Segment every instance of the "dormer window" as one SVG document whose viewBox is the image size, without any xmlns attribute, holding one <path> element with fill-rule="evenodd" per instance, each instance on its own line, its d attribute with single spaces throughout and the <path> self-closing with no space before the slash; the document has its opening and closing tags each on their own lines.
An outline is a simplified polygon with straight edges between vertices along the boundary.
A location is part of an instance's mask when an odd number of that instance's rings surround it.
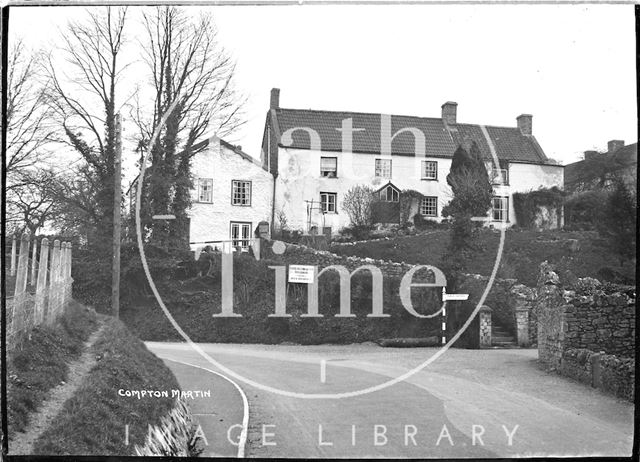
<svg viewBox="0 0 640 462">
<path fill-rule="evenodd" d="M 379 197 L 381 201 L 390 202 L 399 202 L 399 190 L 390 183 L 382 188 L 379 192 Z"/>
</svg>

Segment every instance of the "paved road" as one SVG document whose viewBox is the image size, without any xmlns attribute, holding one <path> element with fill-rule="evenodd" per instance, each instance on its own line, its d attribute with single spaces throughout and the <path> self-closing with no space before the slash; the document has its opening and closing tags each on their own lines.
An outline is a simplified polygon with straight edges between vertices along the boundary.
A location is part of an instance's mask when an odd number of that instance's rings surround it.
<svg viewBox="0 0 640 462">
<path fill-rule="evenodd" d="M 536 350 L 449 350 L 440 360 L 406 381 L 370 394 L 337 400 L 312 400 L 282 396 L 239 382 L 249 398 L 249 433 L 247 455 L 261 457 L 480 457 L 595 455 L 630 456 L 632 441 L 633 405 L 605 395 L 584 385 L 538 370 L 535 360 Z M 293 392 L 314 393 L 346 392 L 375 385 L 405 372 L 434 353 L 436 349 L 383 349 L 373 345 L 328 346 L 282 346 L 201 344 L 202 348 L 222 364 L 254 381 Z M 216 369 L 186 345 L 171 343 L 148 343 L 149 348 L 160 356 Z M 325 378 L 322 382 L 321 361 L 326 361 Z M 238 400 L 229 393 L 229 400 Z M 511 445 L 507 433 L 512 434 Z"/>
</svg>

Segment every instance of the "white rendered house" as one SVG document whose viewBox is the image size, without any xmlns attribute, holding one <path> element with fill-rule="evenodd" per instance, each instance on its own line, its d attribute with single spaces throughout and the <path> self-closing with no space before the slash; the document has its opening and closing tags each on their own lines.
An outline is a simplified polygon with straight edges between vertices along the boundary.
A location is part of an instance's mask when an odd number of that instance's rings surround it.
<svg viewBox="0 0 640 462">
<path fill-rule="evenodd" d="M 454 151 L 460 145 L 467 148 L 476 141 L 494 180 L 493 208 L 487 222 L 496 226 L 512 226 L 515 222 L 512 195 L 516 192 L 525 192 L 545 187 L 563 187 L 563 167 L 548 159 L 532 133 L 532 115 L 518 116 L 516 127 L 498 127 L 459 123 L 456 119 L 457 103 L 449 102 L 442 105 L 441 117 L 435 118 L 347 112 L 287 109 L 279 108 L 279 89 L 273 89 L 263 137 L 262 166 L 274 175 L 274 199 L 270 223 L 277 222 L 278 216 L 285 215 L 290 229 L 334 234 L 349 224 L 349 216 L 340 208 L 345 194 L 352 186 L 365 184 L 377 190 L 382 200 L 396 203 L 400 190 L 413 189 L 425 195 L 417 210 L 426 218 L 441 221 L 441 208 L 451 200 L 452 194 L 446 180 Z M 492 151 L 497 156 L 498 166 L 493 160 Z"/>
<path fill-rule="evenodd" d="M 201 248 L 207 245 L 221 249 L 229 247 L 248 247 L 260 222 L 270 222 L 272 204 L 273 176 L 262 167 L 259 161 L 245 153 L 240 148 L 216 138 L 205 141 L 207 147 L 193 157 L 191 167 L 193 178 L 192 205 L 189 211 L 190 223 L 189 243 L 192 249 Z"/>
</svg>

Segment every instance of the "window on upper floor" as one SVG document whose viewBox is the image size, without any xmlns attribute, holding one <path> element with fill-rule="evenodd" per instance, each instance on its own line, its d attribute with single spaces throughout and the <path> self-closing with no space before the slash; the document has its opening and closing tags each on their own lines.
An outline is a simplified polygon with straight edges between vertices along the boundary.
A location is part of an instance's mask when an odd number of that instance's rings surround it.
<svg viewBox="0 0 640 462">
<path fill-rule="evenodd" d="M 237 180 L 232 180 L 232 205 L 237 206 L 251 206 L 251 181 Z"/>
<path fill-rule="evenodd" d="M 391 159 L 375 159 L 375 176 L 383 178 L 391 178 L 392 174 L 392 163 Z"/>
<path fill-rule="evenodd" d="M 335 178 L 337 177 L 337 157 L 321 157 L 320 168 L 320 174 L 322 177 Z"/>
<path fill-rule="evenodd" d="M 507 168 L 502 168 L 498 169 L 492 168 L 489 172 L 489 178 L 492 185 L 509 185 L 509 172 Z"/>
<path fill-rule="evenodd" d="M 437 161 L 422 161 L 422 167 L 421 178 L 425 180 L 437 180 Z"/>
<path fill-rule="evenodd" d="M 387 186 L 380 190 L 379 195 L 381 201 L 390 202 L 399 202 L 399 190 L 389 183 Z"/>
<path fill-rule="evenodd" d="M 213 179 L 209 178 L 198 178 L 198 202 L 211 203 L 213 202 Z"/>
<path fill-rule="evenodd" d="M 438 211 L 438 204 L 436 196 L 426 196 L 421 199 L 420 208 L 420 214 L 424 216 L 431 217 L 437 217 Z"/>
<path fill-rule="evenodd" d="M 323 213 L 337 213 L 337 209 L 336 205 L 337 201 L 337 193 L 321 192 L 320 195 L 321 208 Z"/>
<path fill-rule="evenodd" d="M 502 221 L 507 222 L 509 221 L 508 208 L 508 197 L 494 196 L 492 199 L 492 221 Z"/>
</svg>

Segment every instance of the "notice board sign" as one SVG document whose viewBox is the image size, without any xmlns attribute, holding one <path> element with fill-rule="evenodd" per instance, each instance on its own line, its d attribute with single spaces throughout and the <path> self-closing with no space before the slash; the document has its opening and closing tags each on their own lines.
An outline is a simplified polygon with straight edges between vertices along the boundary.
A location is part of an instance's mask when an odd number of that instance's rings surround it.
<svg viewBox="0 0 640 462">
<path fill-rule="evenodd" d="M 297 283 L 310 284 L 314 282 L 315 271 L 315 267 L 311 265 L 289 265 L 289 270 L 288 283 Z"/>
</svg>

